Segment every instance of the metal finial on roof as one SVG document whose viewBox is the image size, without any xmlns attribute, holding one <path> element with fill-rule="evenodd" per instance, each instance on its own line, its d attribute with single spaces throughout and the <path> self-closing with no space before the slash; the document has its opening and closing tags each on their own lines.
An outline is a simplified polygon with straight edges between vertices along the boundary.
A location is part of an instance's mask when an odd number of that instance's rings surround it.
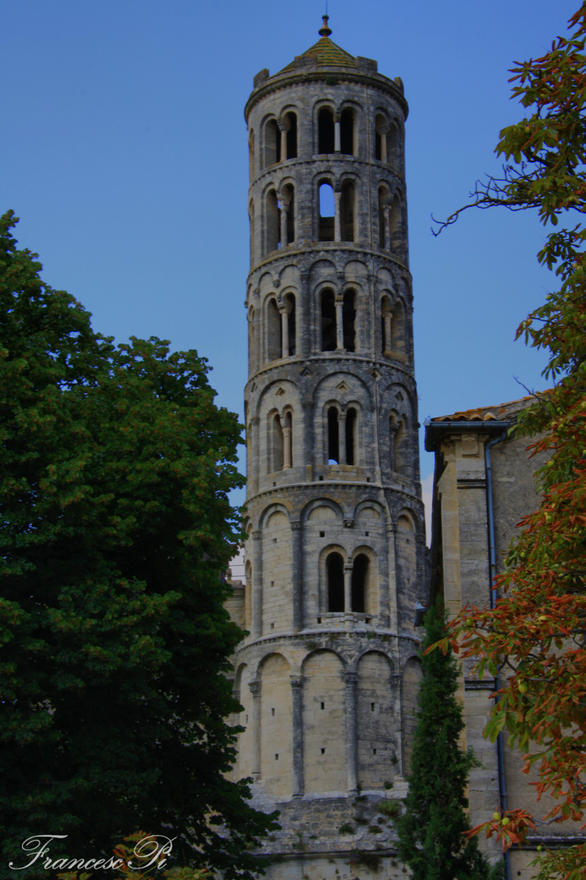
<svg viewBox="0 0 586 880">
<path fill-rule="evenodd" d="M 320 36 L 329 36 L 332 32 L 328 25 L 329 15 L 326 14 L 322 16 L 323 24 L 321 28 L 320 28 L 318 32 Z"/>
</svg>

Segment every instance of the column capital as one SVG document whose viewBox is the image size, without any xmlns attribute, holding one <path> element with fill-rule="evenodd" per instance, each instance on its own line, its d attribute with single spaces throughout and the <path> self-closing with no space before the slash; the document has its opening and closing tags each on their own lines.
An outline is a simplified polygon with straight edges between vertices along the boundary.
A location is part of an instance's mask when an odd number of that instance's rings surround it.
<svg viewBox="0 0 586 880">
<path fill-rule="evenodd" d="M 255 698 L 260 696 L 261 692 L 261 681 L 258 679 L 249 682 L 249 688 L 252 694 Z"/>
<path fill-rule="evenodd" d="M 304 681 L 303 676 L 299 676 L 291 675 L 290 678 L 290 685 L 293 690 L 298 690 L 302 689 Z"/>
</svg>

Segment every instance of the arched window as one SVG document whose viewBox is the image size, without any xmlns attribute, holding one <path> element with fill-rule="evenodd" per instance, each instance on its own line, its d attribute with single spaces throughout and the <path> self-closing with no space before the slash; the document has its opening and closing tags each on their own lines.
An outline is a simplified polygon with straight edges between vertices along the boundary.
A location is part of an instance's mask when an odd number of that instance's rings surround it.
<svg viewBox="0 0 586 880">
<path fill-rule="evenodd" d="M 390 354 L 392 347 L 392 334 L 393 328 L 392 311 L 389 297 L 385 295 L 382 299 L 381 304 L 381 350 L 383 354 Z"/>
<path fill-rule="evenodd" d="M 286 239 L 285 244 L 289 244 L 295 241 L 295 199 L 294 188 L 292 184 L 286 184 L 283 188 L 282 210 L 286 211 L 286 220 L 285 229 Z"/>
<path fill-rule="evenodd" d="M 251 371 L 256 369 L 256 351 L 255 328 L 255 314 L 254 307 L 250 305 L 248 312 L 248 341 L 249 363 Z"/>
<path fill-rule="evenodd" d="M 379 245 L 380 249 L 388 249 L 387 234 L 387 219 L 389 199 L 388 189 L 384 186 L 380 186 L 378 192 L 378 216 L 379 238 Z"/>
<path fill-rule="evenodd" d="M 346 463 L 349 465 L 354 465 L 356 458 L 356 435 L 357 413 L 355 409 L 352 407 L 347 410 L 345 420 L 345 436 L 346 458 Z"/>
<path fill-rule="evenodd" d="M 354 230 L 355 224 L 355 189 L 353 181 L 345 181 L 342 186 L 340 200 L 341 234 L 342 241 L 355 241 L 355 236 Z"/>
<path fill-rule="evenodd" d="M 249 223 L 250 245 L 250 260 L 252 265 L 254 258 L 254 243 L 255 225 L 255 221 L 254 202 L 251 200 L 249 204 Z"/>
<path fill-rule="evenodd" d="M 400 196 L 397 192 L 392 203 L 390 215 L 390 246 L 392 253 L 401 256 L 403 248 L 402 231 L 402 205 Z"/>
<path fill-rule="evenodd" d="M 267 360 L 271 361 L 282 357 L 282 323 L 275 298 L 271 298 L 267 305 L 267 342 L 266 346 Z"/>
<path fill-rule="evenodd" d="M 368 557 L 364 553 L 360 553 L 355 558 L 353 563 L 351 581 L 351 610 L 354 612 L 364 612 L 366 609 L 366 598 L 369 563 Z"/>
<path fill-rule="evenodd" d="M 328 154 L 334 152 L 335 138 L 334 116 L 332 110 L 323 106 L 319 111 L 318 116 L 318 154 Z"/>
<path fill-rule="evenodd" d="M 336 407 L 332 406 L 327 410 L 328 448 L 327 458 L 329 465 L 333 463 L 338 464 L 340 459 L 339 448 L 339 414 Z"/>
<path fill-rule="evenodd" d="M 321 295 L 321 351 L 334 351 L 336 348 L 336 313 L 334 293 L 332 289 L 324 289 Z"/>
<path fill-rule="evenodd" d="M 244 614 L 244 627 L 247 631 L 251 629 L 252 608 L 251 607 L 252 581 L 252 566 L 250 560 L 247 560 L 245 564 L 245 571 Z"/>
<path fill-rule="evenodd" d="M 318 237 L 320 241 L 334 241 L 335 229 L 335 208 L 333 188 L 331 184 L 326 181 L 322 181 L 319 186 L 319 224 Z"/>
<path fill-rule="evenodd" d="M 292 413 L 289 409 L 284 415 L 281 422 L 283 441 L 283 461 L 282 465 L 283 469 L 288 469 L 292 467 L 293 463 L 293 445 L 292 441 L 293 425 L 292 421 L 293 421 Z"/>
<path fill-rule="evenodd" d="M 336 552 L 332 552 L 327 556 L 326 561 L 327 597 L 329 612 L 344 612 L 344 572 L 342 556 Z"/>
<path fill-rule="evenodd" d="M 401 146 L 400 130 L 398 124 L 395 122 L 391 124 L 387 138 L 388 146 L 388 162 L 397 170 L 399 170 L 401 166 Z"/>
<path fill-rule="evenodd" d="M 405 353 L 405 311 L 402 303 L 399 299 L 395 304 L 392 311 L 391 336 L 391 347 L 393 352 L 398 352 Z"/>
<path fill-rule="evenodd" d="M 327 421 L 327 462 L 331 465 L 355 465 L 357 458 L 357 423 L 358 417 L 357 410 L 353 407 L 349 407 L 346 411 L 341 413 L 336 405 L 330 405 L 327 409 L 326 415 Z"/>
<path fill-rule="evenodd" d="M 295 296 L 289 292 L 285 297 L 286 331 L 286 345 L 283 346 L 283 356 L 293 356 L 296 352 L 296 325 Z"/>
<path fill-rule="evenodd" d="M 273 472 L 283 469 L 284 459 L 284 441 L 283 430 L 280 418 L 278 413 L 274 413 L 270 418 L 269 435 L 270 466 L 269 470 Z"/>
<path fill-rule="evenodd" d="M 286 159 L 292 159 L 297 157 L 297 115 L 293 112 L 289 112 L 285 115 L 284 119 L 286 134 Z"/>
<path fill-rule="evenodd" d="M 264 130 L 264 167 L 267 167 L 280 161 L 280 144 L 281 138 L 279 128 L 275 119 L 270 119 L 266 124 Z"/>
<path fill-rule="evenodd" d="M 255 137 L 254 130 L 251 130 L 249 136 L 249 176 L 252 181 L 255 171 Z"/>
<path fill-rule="evenodd" d="M 355 294 L 353 290 L 348 290 L 344 292 L 342 316 L 343 318 L 343 346 L 346 351 L 355 352 L 355 321 L 356 317 L 355 302 Z"/>
<path fill-rule="evenodd" d="M 266 196 L 266 244 L 265 253 L 269 253 L 279 248 L 281 244 L 280 235 L 280 228 L 281 224 L 280 215 L 280 208 L 275 190 L 270 190 Z"/>
<path fill-rule="evenodd" d="M 409 464 L 410 459 L 408 445 L 407 420 L 405 416 L 401 416 L 396 430 L 395 443 L 395 463 L 394 470 L 398 473 L 408 477 L 410 469 Z"/>
<path fill-rule="evenodd" d="M 375 118 L 375 158 L 384 162 L 388 162 L 388 121 L 383 114 L 377 114 Z"/>
<path fill-rule="evenodd" d="M 341 112 L 340 125 L 340 149 L 341 153 L 349 155 L 355 155 L 354 120 L 354 111 L 350 108 L 346 108 Z"/>
</svg>

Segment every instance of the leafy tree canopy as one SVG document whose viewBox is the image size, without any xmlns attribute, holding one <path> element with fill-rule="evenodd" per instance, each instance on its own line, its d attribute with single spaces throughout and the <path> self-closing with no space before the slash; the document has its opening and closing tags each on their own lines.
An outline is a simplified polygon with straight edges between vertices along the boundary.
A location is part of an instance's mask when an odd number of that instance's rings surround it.
<svg viewBox="0 0 586 880">
<path fill-rule="evenodd" d="M 545 821 L 583 820 L 586 794 L 584 771 L 586 764 L 586 593 L 584 589 L 586 520 L 585 422 L 586 418 L 586 233 L 581 216 L 586 212 L 586 6 L 583 2 L 569 21 L 569 36 L 558 37 L 544 56 L 517 64 L 512 70 L 513 95 L 529 113 L 517 123 L 502 130 L 496 150 L 506 160 L 502 177 L 477 184 L 472 201 L 446 220 L 448 226 L 466 208 L 502 206 L 516 211 L 534 207 L 549 232 L 537 260 L 556 274 L 560 286 L 522 322 L 516 333 L 528 343 L 549 353 L 544 375 L 554 386 L 549 392 L 536 395 L 536 403 L 520 417 L 520 431 L 541 436 L 529 448 L 548 451 L 551 457 L 539 473 L 543 494 L 539 509 L 524 519 L 509 556 L 507 571 L 497 579 L 498 597 L 495 609 L 465 609 L 452 625 L 453 645 L 465 656 L 479 656 L 479 668 L 501 673 L 503 685 L 486 732 L 493 739 L 505 728 L 512 742 L 525 751 L 525 770 L 538 767 L 537 794 L 549 793 L 557 801 Z M 515 809 L 484 824 L 487 834 L 498 834 L 505 848 L 522 840 L 529 831 L 545 829 L 526 810 Z M 550 854 L 542 861 L 540 877 L 579 878 L 584 862 L 584 846 Z"/>
<path fill-rule="evenodd" d="M 16 220 L 11 212 L 0 219 L 0 573 L 0 790 L 1 858 L 4 865 L 18 853 L 23 838 L 38 833 L 68 834 L 65 853 L 111 852 L 111 846 L 141 826 L 175 838 L 186 864 L 222 868 L 225 878 L 250 877 L 255 862 L 246 852 L 269 825 L 267 818 L 249 807 L 247 786 L 224 778 L 234 759 L 234 735 L 223 719 L 235 708 L 228 679 L 228 659 L 241 634 L 222 607 L 227 592 L 221 577 L 240 537 L 240 522 L 227 497 L 230 488 L 243 484 L 235 465 L 240 428 L 235 415 L 215 405 L 205 362 L 195 351 L 170 353 L 167 343 L 155 338 L 118 345 L 92 331 L 89 314 L 68 293 L 53 290 L 41 280 L 35 254 L 17 248 L 11 229 Z"/>
</svg>

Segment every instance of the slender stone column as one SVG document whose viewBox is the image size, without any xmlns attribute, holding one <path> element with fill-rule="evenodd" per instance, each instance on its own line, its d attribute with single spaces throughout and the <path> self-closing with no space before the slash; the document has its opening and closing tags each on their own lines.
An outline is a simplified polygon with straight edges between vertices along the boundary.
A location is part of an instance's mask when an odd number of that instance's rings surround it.
<svg viewBox="0 0 586 880">
<path fill-rule="evenodd" d="M 392 315 L 390 311 L 387 311 L 384 315 L 384 330 L 385 342 L 384 349 L 385 353 L 389 352 L 390 353 L 392 349 Z"/>
<path fill-rule="evenodd" d="M 304 756 L 303 752 L 304 748 L 303 733 L 303 678 L 291 676 L 290 681 L 292 692 L 292 722 L 293 726 L 292 735 L 293 761 L 293 797 L 301 797 L 304 793 Z"/>
<path fill-rule="evenodd" d="M 288 243 L 287 238 L 287 227 L 288 205 L 285 204 L 281 198 L 280 201 L 280 209 L 279 213 L 280 217 L 280 240 L 281 248 L 285 247 Z"/>
<path fill-rule="evenodd" d="M 335 215 L 334 218 L 334 240 L 338 242 L 341 241 L 341 192 L 338 188 L 334 192 Z"/>
<path fill-rule="evenodd" d="M 347 413 L 345 412 L 339 420 L 338 432 L 339 458 L 340 464 L 347 464 L 346 434 L 346 421 Z"/>
<path fill-rule="evenodd" d="M 260 530 L 255 530 L 252 535 L 253 543 L 252 547 L 253 565 L 252 604 L 252 634 L 256 639 L 262 635 L 262 534 Z"/>
<path fill-rule="evenodd" d="M 261 778 L 261 681 L 257 679 L 249 682 L 249 687 L 253 697 L 252 714 L 252 726 L 253 734 L 252 759 L 251 763 L 252 767 L 251 775 L 256 782 Z"/>
<path fill-rule="evenodd" d="M 351 565 L 344 565 L 344 608 L 346 615 L 351 611 L 351 589 L 352 567 Z"/>
<path fill-rule="evenodd" d="M 381 161 L 387 163 L 388 159 L 387 152 L 387 145 L 388 133 L 385 131 L 381 133 L 380 137 L 381 141 Z"/>
<path fill-rule="evenodd" d="M 304 586 L 303 559 L 303 533 L 301 521 L 291 521 L 292 541 L 292 579 L 293 601 L 293 627 L 294 631 L 298 631 L 304 628 L 304 606 L 303 602 Z"/>
<path fill-rule="evenodd" d="M 284 125 L 280 124 L 279 126 L 280 130 L 280 162 L 285 161 L 287 157 L 287 131 Z"/>
<path fill-rule="evenodd" d="M 334 148 L 335 152 L 340 152 L 341 148 L 341 133 L 340 118 L 336 118 L 334 124 Z"/>
<path fill-rule="evenodd" d="M 335 303 L 336 319 L 336 347 L 339 351 L 343 349 L 343 301 L 340 299 L 336 299 Z"/>
<path fill-rule="evenodd" d="M 358 740 L 357 717 L 357 682 L 358 678 L 357 673 L 347 671 L 344 676 L 345 682 L 346 724 L 347 781 L 347 784 L 349 792 L 356 792 L 358 787 Z"/>
<path fill-rule="evenodd" d="M 288 316 L 286 308 L 282 308 L 280 314 L 281 319 L 282 343 L 282 349 L 281 356 L 286 358 L 289 354 L 289 329 Z"/>
<path fill-rule="evenodd" d="M 283 438 L 283 469 L 290 469 L 292 466 L 292 458 L 291 435 L 291 428 L 286 422 L 282 424 Z"/>
</svg>

